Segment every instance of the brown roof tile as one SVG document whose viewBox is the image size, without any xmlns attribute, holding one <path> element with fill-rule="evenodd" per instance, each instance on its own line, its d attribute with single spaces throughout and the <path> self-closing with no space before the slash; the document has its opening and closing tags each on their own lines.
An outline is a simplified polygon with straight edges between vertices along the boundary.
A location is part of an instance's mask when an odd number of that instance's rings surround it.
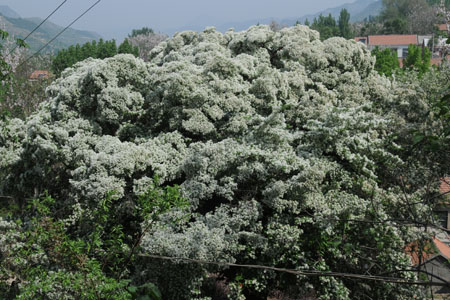
<svg viewBox="0 0 450 300">
<path fill-rule="evenodd" d="M 419 257 L 419 252 L 417 248 L 418 247 L 417 242 L 410 243 L 405 249 L 406 253 L 410 255 L 412 264 L 415 266 L 421 262 L 423 263 L 432 258 L 438 255 L 442 255 L 446 259 L 450 259 L 450 247 L 435 237 L 433 239 L 433 243 L 435 247 L 429 243 L 426 244 L 422 253 L 421 257 Z"/>
<path fill-rule="evenodd" d="M 358 42 L 364 42 L 362 43 L 367 44 L 367 41 L 368 37 L 355 37 L 354 40 Z"/>
<path fill-rule="evenodd" d="M 418 40 L 417 39 L 417 35 L 372 35 L 368 37 L 368 45 L 372 46 L 391 45 L 402 45 L 417 44 Z"/>
<path fill-rule="evenodd" d="M 450 177 L 446 177 L 441 180 L 440 191 L 441 194 L 448 193 L 450 193 Z"/>
<path fill-rule="evenodd" d="M 49 71 L 45 70 L 36 70 L 30 75 L 30 79 L 48 78 L 49 78 L 50 74 Z"/>
<path fill-rule="evenodd" d="M 448 24 L 439 24 L 437 25 L 438 29 L 438 30 L 445 31 L 447 31 L 448 30 L 447 25 Z"/>
</svg>

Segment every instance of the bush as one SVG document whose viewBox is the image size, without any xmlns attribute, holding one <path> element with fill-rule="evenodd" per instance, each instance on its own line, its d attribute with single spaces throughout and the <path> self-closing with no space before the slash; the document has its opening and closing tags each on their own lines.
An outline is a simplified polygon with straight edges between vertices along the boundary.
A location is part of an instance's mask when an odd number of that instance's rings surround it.
<svg viewBox="0 0 450 300">
<path fill-rule="evenodd" d="M 20 207 L 26 199 L 48 191 L 56 200 L 52 209 L 79 237 L 89 232 L 82 224 L 95 224 L 109 191 L 115 216 L 109 224 L 123 224 L 125 237 L 145 227 L 140 245 L 142 253 L 220 261 L 267 265 L 300 270 L 336 271 L 363 274 L 376 274 L 410 267 L 409 257 L 402 251 L 405 244 L 421 234 L 408 227 L 398 227 L 390 218 L 426 217 L 427 207 L 421 204 L 405 207 L 401 188 L 395 178 L 396 170 L 404 165 L 394 140 L 405 118 L 396 106 L 401 100 L 395 93 L 395 84 L 374 72 L 374 59 L 364 45 L 341 38 L 331 38 L 321 43 L 318 33 L 303 26 L 297 26 L 274 32 L 266 26 L 255 26 L 246 31 L 221 33 L 210 28 L 201 33 L 182 32 L 152 49 L 149 64 L 130 55 L 120 55 L 103 60 L 89 59 L 64 71 L 49 89 L 50 100 L 24 122 L 14 120 L 0 126 L 0 193 L 16 198 Z M 291 290 L 294 295 L 315 294 L 321 299 L 408 299 L 421 296 L 421 290 L 387 283 L 349 280 L 342 278 L 297 276 L 254 270 L 221 268 L 142 258 L 142 262 L 135 265 L 134 281 L 141 283 L 154 281 L 161 289 L 165 299 L 197 299 L 206 295 L 206 276 L 217 272 L 234 287 L 242 285 L 242 295 L 261 300 L 274 290 Z M 163 186 L 179 185 L 183 197 L 189 201 L 189 207 L 170 206 L 153 219 L 136 215 L 139 199 L 154 182 L 155 174 Z M 422 190 L 412 190 L 410 198 L 415 199 L 422 195 Z M 403 272 L 404 278 L 417 279 L 413 272 Z"/>
</svg>

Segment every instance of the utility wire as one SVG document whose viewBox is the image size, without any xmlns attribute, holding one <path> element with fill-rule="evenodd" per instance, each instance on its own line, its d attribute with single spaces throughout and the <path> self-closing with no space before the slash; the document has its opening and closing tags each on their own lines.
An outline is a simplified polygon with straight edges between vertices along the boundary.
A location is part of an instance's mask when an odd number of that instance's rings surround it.
<svg viewBox="0 0 450 300">
<path fill-rule="evenodd" d="M 96 2 L 86 10 L 79 16 L 61 31 L 53 38 L 36 52 L 32 55 L 29 57 L 16 68 L 18 68 L 27 62 L 32 58 L 38 54 L 45 48 L 55 40 L 69 28 L 76 22 L 80 19 L 88 12 L 92 9 L 99 3 L 103 0 L 99 0 Z"/>
<path fill-rule="evenodd" d="M 269 270 L 279 272 L 288 273 L 296 275 L 326 277 L 331 277 L 350 278 L 354 279 L 376 281 L 385 282 L 408 285 L 437 286 L 450 287 L 450 282 L 440 279 L 444 282 L 420 281 L 411 280 L 409 279 L 373 275 L 367 275 L 347 273 L 333 272 L 328 272 L 313 270 L 310 271 L 306 270 L 303 271 L 290 269 L 271 267 L 270 266 L 256 265 L 241 264 L 222 262 L 216 262 L 201 260 L 186 258 L 162 256 L 146 254 L 140 253 L 138 256 L 162 260 L 179 261 L 202 264 L 209 264 L 223 266 Z"/>
<path fill-rule="evenodd" d="M 65 4 L 68 0 L 65 0 L 49 15 L 36 27 L 23 39 L 23 41 L 27 40 L 27 38 L 31 36 L 34 32 L 42 26 L 49 18 Z M 9 55 L 14 52 L 14 51 L 18 46 L 17 44 L 9 53 Z"/>
</svg>

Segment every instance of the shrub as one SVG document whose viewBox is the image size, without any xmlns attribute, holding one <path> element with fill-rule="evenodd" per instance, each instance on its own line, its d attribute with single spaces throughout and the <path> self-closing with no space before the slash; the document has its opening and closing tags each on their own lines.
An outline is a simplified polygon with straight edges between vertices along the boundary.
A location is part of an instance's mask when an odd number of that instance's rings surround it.
<svg viewBox="0 0 450 300">
<path fill-rule="evenodd" d="M 409 257 L 402 251 L 406 242 L 421 235 L 409 227 L 399 227 L 390 219 L 426 218 L 427 207 L 420 203 L 405 207 L 404 195 L 396 178 L 396 170 L 404 165 L 394 140 L 405 119 L 396 105 L 402 100 L 395 93 L 396 84 L 374 72 L 374 59 L 364 45 L 341 38 L 331 38 L 321 43 L 318 33 L 303 26 L 284 28 L 275 32 L 264 26 L 255 26 L 245 31 L 220 33 L 210 28 L 201 33 L 182 32 L 152 49 L 149 64 L 128 54 L 102 60 L 89 59 L 65 70 L 49 89 L 50 100 L 24 122 L 13 120 L 0 126 L 0 194 L 14 197 L 22 206 L 24 199 L 38 195 L 47 190 L 56 200 L 52 209 L 59 214 L 67 225 L 96 223 L 104 199 L 113 191 L 114 215 L 132 235 L 134 228 L 147 228 L 142 237 L 142 253 L 220 261 L 267 265 L 300 270 L 336 271 L 363 274 L 374 274 L 410 268 Z M 342 278 L 294 276 L 266 271 L 222 268 L 143 258 L 136 264 L 135 282 L 155 282 L 166 299 L 197 299 L 205 295 L 204 279 L 211 273 L 219 273 L 235 287 L 246 282 L 238 294 L 262 300 L 272 290 L 291 290 L 295 294 L 315 294 L 321 299 L 408 299 L 421 295 L 420 289 L 384 283 L 349 280 Z M 154 219 L 138 217 L 135 212 L 139 197 L 153 184 L 156 174 L 162 186 L 180 185 L 183 197 L 189 201 L 189 208 L 170 207 Z M 420 198 L 423 190 L 410 190 L 407 197 Z M 416 279 L 414 272 L 403 272 L 402 277 Z M 79 235 L 88 232 L 82 226 L 77 228 Z"/>
</svg>

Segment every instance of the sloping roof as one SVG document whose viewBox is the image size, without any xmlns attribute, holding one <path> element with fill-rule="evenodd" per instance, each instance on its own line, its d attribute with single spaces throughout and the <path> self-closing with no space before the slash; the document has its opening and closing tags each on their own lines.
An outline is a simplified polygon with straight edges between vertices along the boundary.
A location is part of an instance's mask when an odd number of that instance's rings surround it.
<svg viewBox="0 0 450 300">
<path fill-rule="evenodd" d="M 417 242 L 410 243 L 404 250 L 410 255 L 412 264 L 415 266 L 419 264 L 420 262 L 423 263 L 437 256 L 443 256 L 446 260 L 450 259 L 450 247 L 435 237 L 433 239 L 433 245 L 429 243 L 425 246 L 421 254 L 420 258 L 418 249 Z"/>
<path fill-rule="evenodd" d="M 440 191 L 441 194 L 448 193 L 450 193 L 450 177 L 446 177 L 441 180 Z"/>
<path fill-rule="evenodd" d="M 418 42 L 417 35 L 370 35 L 368 38 L 368 45 L 372 46 L 393 45 L 402 45 L 417 44 Z"/>
<path fill-rule="evenodd" d="M 440 31 L 445 31 L 449 30 L 447 28 L 447 24 L 438 24 L 437 26 Z"/>
<path fill-rule="evenodd" d="M 437 57 L 439 58 L 431 58 L 430 60 L 430 64 L 433 65 L 437 66 L 441 64 L 443 60 L 444 59 Z"/>
<path fill-rule="evenodd" d="M 367 44 L 368 37 L 355 37 L 354 40 L 358 42 L 363 42 L 361 43 Z"/>
<path fill-rule="evenodd" d="M 433 238 L 435 239 L 433 240 L 435 245 L 438 249 L 439 250 L 441 255 L 445 257 L 447 260 L 450 259 L 450 246 L 447 245 L 438 239 L 437 238 Z"/>
<path fill-rule="evenodd" d="M 32 79 L 49 78 L 50 76 L 50 72 L 46 70 L 35 70 L 30 76 L 29 78 Z"/>
</svg>

